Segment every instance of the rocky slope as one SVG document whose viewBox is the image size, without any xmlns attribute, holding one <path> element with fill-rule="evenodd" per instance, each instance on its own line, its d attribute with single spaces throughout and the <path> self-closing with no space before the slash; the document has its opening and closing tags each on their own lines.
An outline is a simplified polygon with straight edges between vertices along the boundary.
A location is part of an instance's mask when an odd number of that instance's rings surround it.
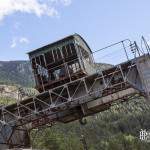
<svg viewBox="0 0 150 150">
<path fill-rule="evenodd" d="M 31 64 L 27 61 L 0 61 L 0 84 L 6 84 L 11 85 L 18 84 L 24 86 L 33 86 L 34 81 L 33 78 L 32 71 L 30 65 Z"/>
<path fill-rule="evenodd" d="M 29 62 L 27 61 L 0 61 L 0 85 L 2 84 L 13 85 L 17 85 L 15 84 L 27 87 L 33 87 L 34 85 L 34 80 L 31 67 Z M 112 66 L 108 64 L 95 64 L 95 67 L 99 70 L 104 70 L 105 68 L 109 68 Z"/>
</svg>

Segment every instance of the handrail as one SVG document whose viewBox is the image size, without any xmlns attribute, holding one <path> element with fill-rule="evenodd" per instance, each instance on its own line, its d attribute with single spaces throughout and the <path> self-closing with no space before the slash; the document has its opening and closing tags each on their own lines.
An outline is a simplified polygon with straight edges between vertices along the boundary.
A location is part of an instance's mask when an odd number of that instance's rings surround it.
<svg viewBox="0 0 150 150">
<path fill-rule="evenodd" d="M 121 41 L 110 45 L 100 49 L 93 52 L 92 53 L 92 54 L 103 50 L 116 45 L 123 43 L 126 41 L 129 41 L 130 45 L 132 43 L 130 39 L 126 39 Z"/>
<path fill-rule="evenodd" d="M 141 48 L 143 51 L 142 42 L 144 42 L 144 44 L 148 53 L 150 53 L 150 47 L 148 43 L 144 37 L 143 35 L 141 38 Z"/>
</svg>

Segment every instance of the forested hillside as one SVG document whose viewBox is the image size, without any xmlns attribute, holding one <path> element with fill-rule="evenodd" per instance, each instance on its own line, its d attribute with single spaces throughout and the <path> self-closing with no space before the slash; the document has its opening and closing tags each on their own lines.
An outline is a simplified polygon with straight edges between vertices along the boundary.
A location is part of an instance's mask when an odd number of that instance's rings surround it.
<svg viewBox="0 0 150 150">
<path fill-rule="evenodd" d="M 6 84 L 10 85 L 17 84 L 24 86 L 33 86 L 34 81 L 33 78 L 31 67 L 30 68 L 30 63 L 27 61 L 0 61 L 0 84 Z"/>
<path fill-rule="evenodd" d="M 58 123 L 53 127 L 45 129 L 44 128 L 38 131 L 32 131 L 32 142 L 34 148 L 52 150 L 83 150 L 83 135 L 87 144 L 88 150 L 150 150 L 150 143 L 140 141 L 139 137 L 139 133 L 141 129 L 150 129 L 150 107 L 144 99 L 137 99 L 127 102 L 121 104 L 113 106 L 111 109 L 106 111 L 87 118 L 87 125 L 80 125 L 78 121 L 72 123 L 66 124 L 62 124 Z"/>
</svg>

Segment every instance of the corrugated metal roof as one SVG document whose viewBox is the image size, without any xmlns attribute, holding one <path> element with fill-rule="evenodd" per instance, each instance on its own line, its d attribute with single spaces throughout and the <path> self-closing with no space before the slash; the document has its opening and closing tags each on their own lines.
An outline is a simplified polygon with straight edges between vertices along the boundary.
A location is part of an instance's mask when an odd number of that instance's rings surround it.
<svg viewBox="0 0 150 150">
<path fill-rule="evenodd" d="M 32 51 L 27 53 L 28 54 L 30 55 L 35 54 L 42 51 L 43 49 L 51 47 L 57 45 L 55 44 L 59 44 L 62 43 L 71 39 L 75 39 L 76 37 L 76 36 L 82 40 L 87 46 L 90 50 L 91 51 L 90 47 L 88 45 L 84 39 L 78 34 L 74 34 L 69 36 L 68 36 L 62 39 L 57 41 L 44 46 Z"/>
</svg>

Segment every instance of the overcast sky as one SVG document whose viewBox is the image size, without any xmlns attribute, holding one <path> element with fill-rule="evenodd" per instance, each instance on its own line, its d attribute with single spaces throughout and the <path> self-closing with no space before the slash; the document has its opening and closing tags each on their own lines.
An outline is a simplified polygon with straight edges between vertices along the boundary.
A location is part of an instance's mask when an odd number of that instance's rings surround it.
<svg viewBox="0 0 150 150">
<path fill-rule="evenodd" d="M 147 38 L 150 38 L 150 9 L 149 11 L 150 4 L 150 0 L 82 0 L 0 0 L 0 60 L 24 60 L 28 59 L 27 52 L 40 47 L 44 45 L 52 42 L 64 37 L 70 34 L 77 33 L 83 36 L 88 43 L 92 49 L 94 51 L 114 42 L 116 42 L 127 38 L 131 38 L 133 40 L 139 40 L 141 35 L 143 35 Z"/>
</svg>

